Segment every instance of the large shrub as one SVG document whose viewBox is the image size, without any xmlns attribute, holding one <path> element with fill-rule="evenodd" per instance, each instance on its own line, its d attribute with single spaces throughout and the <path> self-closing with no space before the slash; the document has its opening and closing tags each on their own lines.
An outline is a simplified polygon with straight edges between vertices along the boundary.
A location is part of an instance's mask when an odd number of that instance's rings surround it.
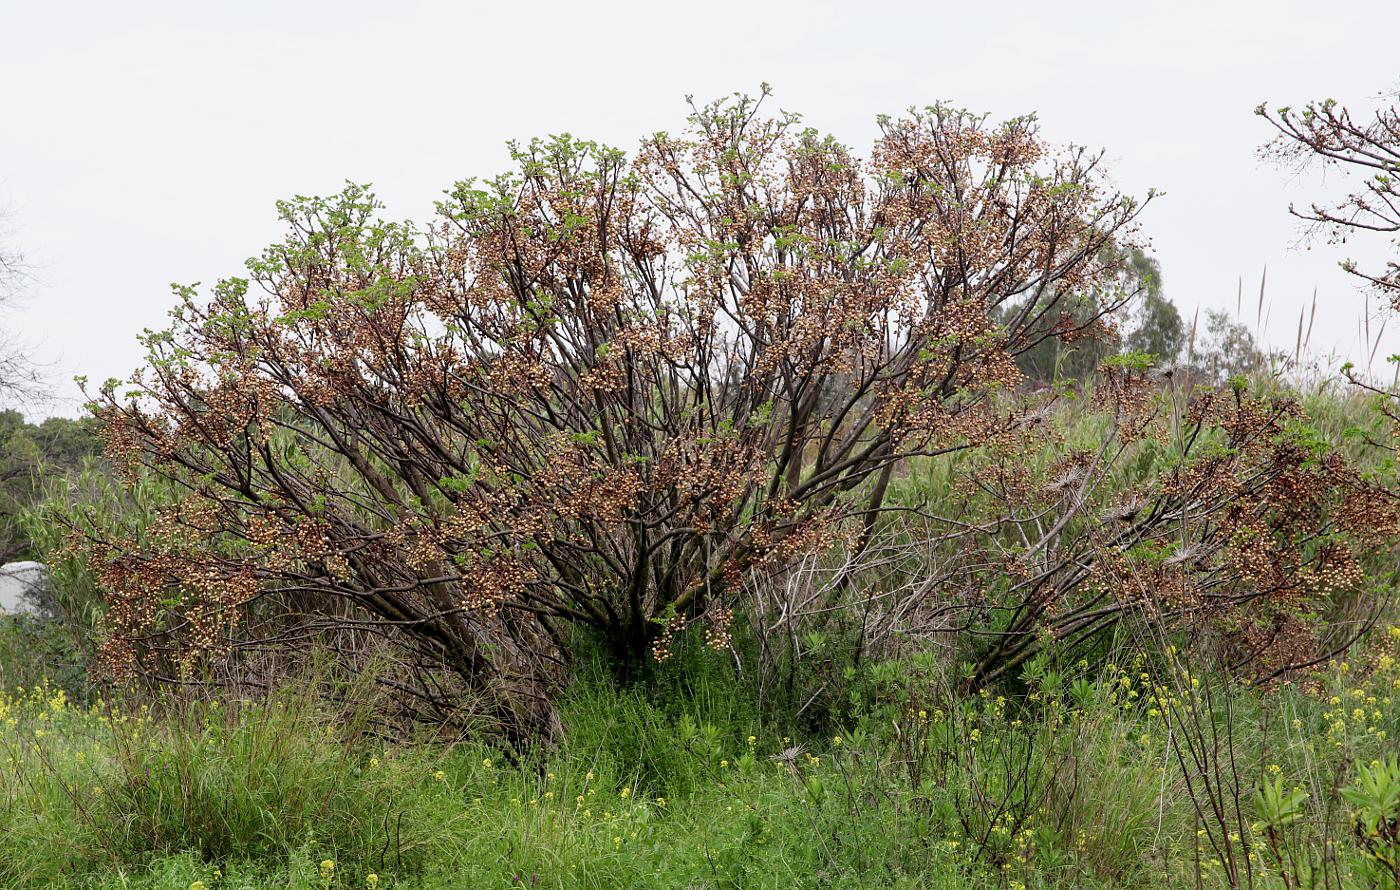
<svg viewBox="0 0 1400 890">
<path fill-rule="evenodd" d="M 994 397 L 1020 378 L 1012 357 L 1046 336 L 1073 335 L 1099 317 L 1044 328 L 1077 295 L 1098 290 L 1105 311 L 1123 300 L 1110 243 L 1127 236 L 1140 204 L 1106 188 L 1096 155 L 1047 147 L 1030 117 L 999 124 L 942 105 L 881 123 L 881 135 L 864 163 L 835 141 L 742 99 L 697 109 L 684 135 L 646 138 L 635 157 L 565 136 L 516 149 L 517 172 L 450 191 L 432 228 L 383 221 L 365 188 L 279 205 L 290 235 L 249 264 L 250 278 L 221 280 L 207 305 L 185 288 L 171 330 L 149 335 L 150 362 L 128 385 L 106 384 L 96 401 L 113 459 L 170 480 L 184 493 L 143 536 L 89 535 L 82 541 L 109 595 L 105 651 L 111 668 L 186 669 L 202 655 L 304 638 L 306 621 L 385 637 L 503 706 L 499 717 L 513 726 L 539 722 L 536 693 L 562 653 L 565 624 L 596 629 L 623 666 L 664 651 L 669 632 L 703 615 L 722 642 L 733 590 L 744 573 L 780 567 L 801 550 L 853 533 L 880 510 L 892 468 L 906 458 L 980 442 L 1023 421 Z M 263 632 L 243 623 L 256 601 L 272 599 L 303 618 L 296 631 Z M 441 673 L 405 681 L 420 696 L 435 697 Z"/>
<path fill-rule="evenodd" d="M 1015 687 L 1041 655 L 1068 662 L 1112 660 L 1110 640 L 1135 638 L 1149 650 L 1183 647 L 1194 665 L 1209 664 L 1256 683 L 1296 677 L 1352 645 L 1377 619 L 1390 614 L 1400 527 L 1392 463 L 1363 440 L 1386 419 L 1362 399 L 1323 394 L 1307 398 L 1263 381 L 1216 388 L 1148 377 L 1143 357 L 1119 356 L 1104 363 L 1093 386 L 1071 398 L 1044 397 L 1040 425 L 957 453 L 910 461 L 890 486 L 888 509 L 861 553 L 847 541 L 806 559 L 782 577 L 752 580 L 742 614 L 758 700 L 780 699 L 811 714 L 845 710 L 851 664 L 931 652 L 968 687 Z"/>
</svg>

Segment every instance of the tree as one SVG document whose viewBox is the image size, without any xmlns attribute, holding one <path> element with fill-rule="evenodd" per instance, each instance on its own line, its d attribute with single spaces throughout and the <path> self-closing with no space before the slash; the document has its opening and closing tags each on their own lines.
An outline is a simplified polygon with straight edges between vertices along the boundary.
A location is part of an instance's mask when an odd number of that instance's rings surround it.
<svg viewBox="0 0 1400 890">
<path fill-rule="evenodd" d="M 390 641 L 414 667 L 403 693 L 441 708 L 444 675 L 491 701 L 504 726 L 530 729 L 548 718 L 540 703 L 577 627 L 598 635 L 623 670 L 660 656 L 679 627 L 702 620 L 722 643 L 735 592 L 746 575 L 778 570 L 807 549 L 868 534 L 899 462 L 983 442 L 1033 422 L 999 397 L 1022 378 L 1013 362 L 1065 295 L 1106 286 L 1122 273 L 1114 243 L 1128 244 L 1142 204 L 1107 188 L 1097 154 L 1046 146 L 1030 116 L 998 124 L 943 104 L 882 121 L 869 162 L 787 114 L 765 118 L 758 101 L 740 98 L 695 108 L 686 133 L 646 138 L 635 157 L 567 135 L 514 148 L 517 170 L 486 183 L 462 182 L 450 191 L 431 230 L 378 219 L 380 205 L 364 187 L 278 205 L 290 235 L 249 263 L 250 278 L 221 280 L 207 306 L 185 287 L 172 329 L 148 335 L 149 362 L 126 387 L 110 381 L 94 398 L 111 455 L 134 473 L 166 479 L 178 491 L 152 534 L 124 536 L 87 524 L 75 540 L 98 568 L 110 602 L 104 649 L 109 667 L 172 676 L 208 656 L 305 643 L 309 630 Z"/>
<path fill-rule="evenodd" d="M 21 513 L 36 502 L 41 495 L 47 478 L 79 468 L 87 457 L 94 455 L 100 448 L 92 419 L 48 418 L 38 425 L 27 423 L 18 411 L 0 411 L 0 563 L 31 556 L 31 543 L 19 520 Z"/>
<path fill-rule="evenodd" d="M 1342 172 L 1351 182 L 1361 176 L 1359 185 L 1337 205 L 1311 204 L 1305 211 L 1290 205 L 1290 212 L 1313 225 L 1333 241 L 1345 243 L 1350 235 L 1360 233 L 1388 234 L 1396 254 L 1379 269 L 1365 269 L 1349 258 L 1341 262 L 1342 269 L 1360 278 L 1394 309 L 1400 309 L 1400 91 L 1391 96 L 1392 104 L 1376 110 L 1368 119 L 1358 119 L 1332 99 L 1310 102 L 1299 112 L 1287 106 L 1271 111 L 1263 103 L 1255 111 L 1273 125 L 1279 134 L 1262 150 L 1266 157 L 1302 168 L 1318 163 Z M 1400 394 L 1380 389 L 1356 372 L 1349 361 L 1341 370 L 1351 383 L 1382 396 L 1379 410 L 1400 430 Z M 1374 441 L 1376 445 L 1394 450 L 1390 442 Z"/>
<path fill-rule="evenodd" d="M 18 530 L 17 513 L 31 502 L 38 491 L 40 467 L 46 456 L 43 447 L 31 434 L 39 432 L 25 423 L 22 416 L 14 410 L 0 411 L 0 562 L 8 561 L 25 553 L 29 540 Z M 8 329 L 0 327 L 0 399 L 12 403 L 31 402 L 40 395 L 42 380 L 29 356 Z M 28 277 L 28 270 L 22 255 L 0 243 L 0 313 L 21 294 Z M 57 433 L 59 427 L 51 427 L 49 431 Z M 9 234 L 0 229 L 0 237 Z"/>
<path fill-rule="evenodd" d="M 1018 366 L 1030 379 L 1045 383 L 1063 379 L 1088 380 L 1104 359 L 1124 349 L 1152 355 L 1158 363 L 1169 365 L 1175 361 L 1184 344 L 1185 334 L 1179 311 L 1163 294 L 1160 265 L 1139 247 L 1114 245 L 1110 249 L 1117 252 L 1111 261 L 1120 269 L 1114 278 L 1089 291 L 1075 293 L 1060 301 L 1058 317 L 1042 315 L 1031 336 L 1026 337 L 1026 347 L 1015 356 Z M 1119 329 L 1126 324 L 1130 328 L 1126 336 Z"/>
<path fill-rule="evenodd" d="M 1164 295 L 1161 269 L 1157 261 L 1142 251 L 1136 249 L 1129 252 L 1127 263 L 1131 275 L 1138 283 L 1143 296 L 1132 319 L 1133 327 L 1124 344 L 1129 351 L 1151 355 L 1157 362 L 1169 366 L 1177 361 L 1186 342 L 1186 332 L 1182 317 L 1174 304 Z"/>
<path fill-rule="evenodd" d="M 1284 356 L 1270 354 L 1265 351 L 1245 324 L 1232 320 L 1226 311 L 1207 310 L 1204 334 L 1199 344 L 1193 344 L 1187 363 L 1189 369 L 1204 381 L 1211 384 L 1223 383 L 1234 377 L 1252 378 L 1268 373 L 1283 362 Z"/>
<path fill-rule="evenodd" d="M 8 329 L 0 326 L 0 398 L 12 402 L 28 402 L 41 395 L 42 381 L 37 370 L 22 346 Z M 0 242 L 0 312 L 12 304 L 28 281 L 28 268 L 22 255 Z M 9 234 L 0 227 L 0 240 Z"/>
<path fill-rule="evenodd" d="M 1334 205 L 1312 204 L 1303 211 L 1290 204 L 1290 212 L 1320 229 L 1334 241 L 1345 242 L 1350 234 L 1368 232 L 1394 235 L 1400 232 L 1400 92 L 1392 96 L 1396 103 L 1379 109 L 1368 119 L 1357 120 L 1349 110 L 1330 99 L 1306 104 L 1301 111 L 1286 106 L 1270 111 L 1264 103 L 1255 110 L 1279 131 L 1277 137 L 1264 148 L 1265 156 L 1303 168 L 1315 163 L 1339 170 L 1348 178 L 1361 176 L 1359 184 L 1343 201 Z M 1351 260 L 1342 261 L 1343 268 L 1364 280 L 1392 305 L 1400 309 L 1400 262 L 1392 258 L 1380 270 L 1364 270 Z M 1391 241 L 1400 252 L 1400 236 Z"/>
</svg>

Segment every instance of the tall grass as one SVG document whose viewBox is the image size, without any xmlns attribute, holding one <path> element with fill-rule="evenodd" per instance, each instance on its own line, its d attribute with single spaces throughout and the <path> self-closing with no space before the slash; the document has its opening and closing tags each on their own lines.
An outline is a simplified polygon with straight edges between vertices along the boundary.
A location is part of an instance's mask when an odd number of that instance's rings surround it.
<svg viewBox="0 0 1400 890">
<path fill-rule="evenodd" d="M 927 658 L 869 664 L 853 679 L 850 706 L 831 724 L 803 729 L 761 716 L 720 655 L 689 651 L 643 684 L 620 685 L 601 672 L 585 671 L 564 704 L 565 736 L 558 745 L 513 755 L 480 743 L 388 735 L 361 711 L 325 709 L 319 678 L 257 702 L 186 703 L 163 710 L 73 705 L 62 692 L 40 687 L 4 699 L 0 720 L 0 886 L 205 887 L 466 887 L 641 888 L 1220 886 L 1227 880 L 1193 797 L 1195 766 L 1178 756 L 1179 708 L 1198 708 L 1220 720 L 1219 701 L 1199 691 L 1207 677 L 1122 650 L 1105 670 L 1037 661 L 1024 673 L 1022 695 L 959 696 Z M 1375 878 L 1375 857 L 1353 828 L 1361 808 L 1346 796 L 1393 747 L 1400 723 L 1397 628 L 1374 651 L 1323 671 L 1315 687 L 1233 693 L 1228 764 L 1240 787 L 1243 821 L 1230 841 L 1258 887 L 1313 886 L 1282 881 L 1289 862 L 1330 857 L 1335 886 L 1361 886 Z M 1274 781 L 1306 792 L 1301 816 L 1280 827 L 1277 857 L 1255 791 Z"/>
</svg>

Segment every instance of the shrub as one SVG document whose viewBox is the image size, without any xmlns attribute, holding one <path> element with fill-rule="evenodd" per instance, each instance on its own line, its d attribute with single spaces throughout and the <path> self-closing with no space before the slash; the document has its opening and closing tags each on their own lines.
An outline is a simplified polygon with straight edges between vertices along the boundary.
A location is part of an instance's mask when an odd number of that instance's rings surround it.
<svg viewBox="0 0 1400 890">
<path fill-rule="evenodd" d="M 126 387 L 111 381 L 95 399 L 112 459 L 169 482 L 181 492 L 143 536 L 87 528 L 78 540 L 107 591 L 105 658 L 110 669 L 176 675 L 204 657 L 311 638 L 313 628 L 333 628 L 350 649 L 367 636 L 386 636 L 416 661 L 404 691 L 438 703 L 458 685 L 487 699 L 506 728 L 548 728 L 548 702 L 572 624 L 595 631 L 624 670 L 667 652 L 667 640 L 684 624 L 701 619 L 721 646 L 739 581 L 843 536 L 861 537 L 881 507 L 894 466 L 911 457 L 981 443 L 1024 420 L 996 395 L 1021 379 L 1012 357 L 1048 336 L 1082 336 L 1102 315 L 1043 328 L 1072 295 L 1098 291 L 1104 313 L 1125 301 L 1112 244 L 1128 240 L 1141 205 L 1106 188 L 1097 156 L 1047 147 L 1030 117 L 999 124 L 944 105 L 887 120 L 866 164 L 787 114 L 769 119 L 746 98 L 697 109 L 684 136 L 653 135 L 630 162 L 621 152 L 565 136 L 515 149 L 518 171 L 482 185 L 461 182 L 440 205 L 434 229 L 381 221 L 374 196 L 356 185 L 329 199 L 299 199 L 278 205 L 290 236 L 249 263 L 250 278 L 222 280 L 205 306 L 185 287 L 172 329 L 148 336 L 149 363 Z M 296 629 L 257 625 L 266 615 L 296 616 Z"/>
<path fill-rule="evenodd" d="M 1289 392 L 1252 386 L 1218 389 L 1155 382 L 1143 371 L 1140 357 L 1122 355 L 1102 368 L 1098 381 L 1078 398 L 1045 399 L 1036 427 L 952 454 L 910 461 L 890 486 L 890 508 L 860 549 L 840 543 L 820 559 L 810 556 L 780 578 L 752 580 L 745 604 L 745 656 L 763 699 L 777 693 L 794 708 L 843 711 L 847 670 L 863 661 L 934 652 L 969 687 L 1017 688 L 1024 666 L 1044 652 L 1066 661 L 1104 660 L 1108 639 L 1125 622 L 1154 649 L 1185 637 L 1198 642 L 1193 655 L 1247 680 L 1270 682 L 1293 676 L 1350 645 L 1388 608 L 1400 514 L 1392 497 L 1393 468 L 1340 435 L 1338 411 L 1319 404 L 1321 423 Z"/>
<path fill-rule="evenodd" d="M 90 692 L 87 674 L 87 664 L 69 629 L 56 619 L 27 614 L 0 615 L 0 691 L 47 684 L 61 688 L 73 700 L 86 701 Z"/>
</svg>

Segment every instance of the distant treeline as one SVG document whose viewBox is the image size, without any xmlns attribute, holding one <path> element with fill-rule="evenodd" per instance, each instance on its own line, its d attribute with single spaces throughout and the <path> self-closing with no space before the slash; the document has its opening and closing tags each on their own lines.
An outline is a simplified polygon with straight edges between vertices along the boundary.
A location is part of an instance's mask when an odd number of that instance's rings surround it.
<svg viewBox="0 0 1400 890">
<path fill-rule="evenodd" d="M 31 544 L 17 520 L 20 513 L 42 493 L 44 478 L 77 469 L 85 459 L 101 451 L 95 420 L 89 417 L 78 419 L 51 417 L 37 424 L 27 422 L 17 410 L 0 411 L 0 563 L 32 557 Z"/>
</svg>

